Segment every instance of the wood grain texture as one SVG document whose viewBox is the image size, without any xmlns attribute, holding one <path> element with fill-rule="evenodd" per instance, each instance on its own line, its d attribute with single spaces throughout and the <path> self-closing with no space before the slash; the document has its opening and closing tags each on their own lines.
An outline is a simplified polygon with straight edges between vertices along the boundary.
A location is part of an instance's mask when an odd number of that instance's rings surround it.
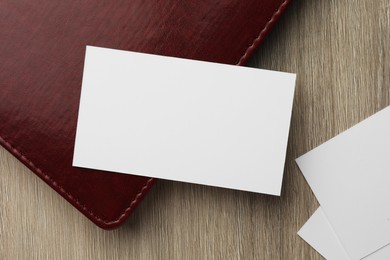
<svg viewBox="0 0 390 260">
<path fill-rule="evenodd" d="M 295 234 L 319 205 L 293 160 L 299 156 L 390 104 L 390 0 L 335 0 L 331 1 L 295 0 L 291 7 L 255 55 L 249 65 L 267 69 L 297 72 L 298 76 L 282 196 L 276 197 L 189 184 L 165 181 L 160 181 L 125 225 L 115 231 L 104 231 L 94 225 L 2 148 L 0 150 L 0 259 L 323 259 Z"/>
</svg>

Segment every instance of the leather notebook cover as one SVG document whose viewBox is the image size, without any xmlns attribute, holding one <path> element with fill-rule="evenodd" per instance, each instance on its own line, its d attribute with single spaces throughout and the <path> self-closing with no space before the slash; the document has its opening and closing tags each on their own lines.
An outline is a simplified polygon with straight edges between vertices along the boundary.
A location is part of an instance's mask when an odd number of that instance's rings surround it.
<svg viewBox="0 0 390 260">
<path fill-rule="evenodd" d="M 129 1 L 96 1 L 92 0 L 76 1 L 44 0 L 29 1 L 0 0 L 0 143 L 30 169 L 98 226 L 107 229 L 114 228 L 124 222 L 152 186 L 155 180 L 151 178 L 91 170 L 72 167 L 72 160 L 86 45 L 90 45 L 230 64 L 243 65 L 286 8 L 290 0 L 272 0 L 188 1 L 169 0 L 165 1 L 145 1 L 141 0 Z"/>
</svg>

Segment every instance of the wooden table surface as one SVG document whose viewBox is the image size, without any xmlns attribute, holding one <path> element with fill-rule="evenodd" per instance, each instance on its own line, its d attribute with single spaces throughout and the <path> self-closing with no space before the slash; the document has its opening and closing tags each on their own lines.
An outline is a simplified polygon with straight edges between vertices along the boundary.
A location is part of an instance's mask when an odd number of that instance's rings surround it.
<svg viewBox="0 0 390 260">
<path fill-rule="evenodd" d="M 390 104 L 390 0 L 296 0 L 255 55 L 248 66 L 298 73 L 282 196 L 278 197 L 168 181 L 160 181 L 122 228 L 112 231 L 104 231 L 94 225 L 6 151 L 0 147 L 0 259 L 272 259 L 323 259 L 295 234 L 319 205 L 295 163 L 294 159 Z"/>
</svg>

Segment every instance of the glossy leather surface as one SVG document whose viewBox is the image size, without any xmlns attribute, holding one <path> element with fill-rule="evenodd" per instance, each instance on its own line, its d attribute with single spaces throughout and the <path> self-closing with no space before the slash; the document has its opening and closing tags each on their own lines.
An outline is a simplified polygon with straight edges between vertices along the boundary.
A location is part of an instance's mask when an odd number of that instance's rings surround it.
<svg viewBox="0 0 390 260">
<path fill-rule="evenodd" d="M 0 143 L 35 173 L 97 225 L 107 229 L 114 228 L 124 222 L 154 183 L 154 179 L 143 177 L 76 168 L 72 167 L 72 159 L 85 50 L 85 45 L 91 45 L 209 61 L 240 65 L 244 64 L 285 9 L 290 1 L 265 0 L 189 1 L 168 0 L 164 1 L 124 0 L 113 1 L 109 0 L 98 1 L 88 0 L 79 1 L 41 0 L 0 0 Z"/>
</svg>

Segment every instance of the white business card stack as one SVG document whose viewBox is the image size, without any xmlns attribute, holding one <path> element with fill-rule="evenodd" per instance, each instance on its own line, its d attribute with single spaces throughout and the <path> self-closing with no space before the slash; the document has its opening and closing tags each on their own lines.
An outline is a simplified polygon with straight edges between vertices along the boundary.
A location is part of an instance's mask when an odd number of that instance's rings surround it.
<svg viewBox="0 0 390 260">
<path fill-rule="evenodd" d="M 74 166 L 188 182 L 275 195 L 280 195 L 295 85 L 295 74 L 271 71 L 109 49 L 88 46 L 86 55 L 73 162 Z M 326 258 L 339 260 L 350 259 L 390 259 L 390 106 L 297 159 L 299 167 L 321 205 L 298 234 Z"/>
<path fill-rule="evenodd" d="M 302 238 L 327 259 L 343 260 L 348 259 L 355 260 L 359 259 L 378 260 L 390 259 L 390 111 L 390 107 L 388 107 L 297 159 L 297 163 L 313 192 L 320 203 L 320 207 L 298 233 Z"/>
</svg>

